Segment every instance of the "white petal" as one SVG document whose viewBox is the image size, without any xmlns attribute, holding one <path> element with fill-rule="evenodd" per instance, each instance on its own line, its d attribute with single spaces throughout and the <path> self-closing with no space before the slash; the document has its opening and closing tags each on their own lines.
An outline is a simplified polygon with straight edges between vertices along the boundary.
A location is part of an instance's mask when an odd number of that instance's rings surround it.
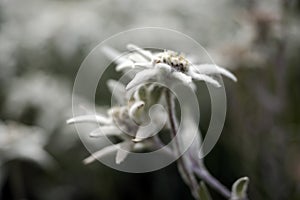
<svg viewBox="0 0 300 200">
<path fill-rule="evenodd" d="M 149 62 L 149 60 L 139 53 L 133 52 L 131 52 L 128 57 L 128 59 L 134 62 Z"/>
<path fill-rule="evenodd" d="M 220 74 L 221 74 L 231 79 L 235 82 L 237 81 L 237 77 L 229 71 L 224 68 L 218 67 L 217 67 Z"/>
<path fill-rule="evenodd" d="M 158 70 L 156 69 L 148 69 L 137 73 L 134 78 L 130 81 L 126 87 L 127 90 L 129 90 L 149 80 L 154 77 L 158 74 Z"/>
<path fill-rule="evenodd" d="M 194 69 L 197 73 L 210 74 L 215 74 L 219 73 L 231 79 L 236 82 L 237 80 L 237 79 L 234 74 L 233 74 L 229 71 L 224 68 L 218 66 L 213 64 L 202 64 L 194 67 L 196 68 Z"/>
<path fill-rule="evenodd" d="M 220 86 L 219 82 L 212 78 L 208 76 L 203 74 L 199 74 L 194 72 L 191 70 L 189 70 L 189 75 L 190 73 L 191 77 L 197 80 L 201 80 L 211 84 L 217 87 L 221 87 L 221 84 Z"/>
<path fill-rule="evenodd" d="M 111 119 L 101 115 L 97 114 L 98 115 L 84 115 L 75 117 L 68 120 L 67 119 L 67 124 L 80 123 L 88 122 L 95 123 L 105 124 L 109 124 L 113 121 Z"/>
<path fill-rule="evenodd" d="M 98 151 L 94 153 L 90 156 L 83 160 L 84 163 L 87 164 L 88 164 L 96 160 L 97 159 L 99 159 L 103 157 L 104 156 L 109 155 L 115 152 L 120 148 L 120 144 L 115 144 L 117 145 L 112 145 L 105 147 Z"/>
<path fill-rule="evenodd" d="M 120 143 L 119 149 L 117 150 L 116 159 L 116 164 L 121 164 L 119 163 L 123 162 L 130 152 L 132 150 L 134 143 L 130 142 L 127 141 L 127 142 Z"/>
<path fill-rule="evenodd" d="M 159 127 L 155 124 L 151 123 L 146 126 L 140 126 L 137 132 L 135 138 L 131 141 L 135 142 L 139 142 L 143 140 L 153 136 L 159 132 L 162 127 Z"/>
<path fill-rule="evenodd" d="M 125 61 L 120 63 L 116 66 L 116 71 L 122 71 L 120 70 L 130 69 L 134 68 L 134 63 L 132 61 L 128 60 Z"/>
<path fill-rule="evenodd" d="M 166 72 L 170 73 L 172 70 L 171 66 L 167 64 L 163 63 L 158 63 L 154 65 L 156 66 L 154 67 L 156 67 L 165 71 Z"/>
<path fill-rule="evenodd" d="M 158 133 L 159 133 L 160 129 L 161 131 L 165 125 L 167 121 L 167 115 L 165 110 L 162 106 L 157 104 L 157 105 L 152 106 L 149 111 L 150 119 L 151 119 L 150 123 L 145 126 L 140 126 L 136 134 L 135 139 L 132 140 L 135 142 L 139 142 L 143 140 L 153 136 Z"/>
<path fill-rule="evenodd" d="M 131 106 L 129 110 L 129 114 L 130 118 L 135 120 L 136 121 L 140 121 L 138 120 L 137 119 L 139 113 L 138 112 L 144 107 L 145 103 L 142 101 L 138 101 L 136 102 Z"/>
<path fill-rule="evenodd" d="M 132 44 L 128 44 L 127 47 L 128 50 L 135 51 L 141 55 L 143 56 L 150 61 L 152 60 L 152 53 L 149 51 L 144 50 L 137 46 Z"/>
<path fill-rule="evenodd" d="M 107 83 L 108 87 L 112 94 L 114 99 L 121 105 L 125 105 L 126 99 L 126 90 L 125 85 L 120 82 L 113 80 L 108 80 Z"/>
<path fill-rule="evenodd" d="M 116 136 L 122 134 L 122 132 L 118 127 L 114 126 L 102 126 L 98 128 L 93 131 L 89 134 L 91 138 L 92 137 L 96 137 L 109 136 Z"/>
<path fill-rule="evenodd" d="M 181 81 L 185 84 L 189 84 L 193 81 L 192 80 L 191 76 L 189 76 L 181 72 L 174 71 L 172 74 L 173 77 Z"/>
<path fill-rule="evenodd" d="M 134 68 L 147 69 L 151 68 L 152 67 L 152 63 L 150 62 L 138 62 L 134 63 Z"/>
<path fill-rule="evenodd" d="M 101 49 L 104 54 L 109 58 L 118 64 L 124 63 L 126 60 L 122 55 L 121 53 L 110 47 L 105 46 Z"/>
<path fill-rule="evenodd" d="M 135 138 L 131 141 L 135 142 L 139 142 L 143 140 L 153 136 L 156 132 L 155 131 L 155 127 L 151 125 L 152 126 L 146 125 L 148 126 L 140 126 L 137 132 Z"/>
</svg>

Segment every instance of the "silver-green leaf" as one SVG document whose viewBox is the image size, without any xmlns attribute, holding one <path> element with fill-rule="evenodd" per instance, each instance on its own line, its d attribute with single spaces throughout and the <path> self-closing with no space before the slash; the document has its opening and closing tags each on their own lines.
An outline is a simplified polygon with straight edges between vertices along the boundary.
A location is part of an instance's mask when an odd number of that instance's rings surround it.
<svg viewBox="0 0 300 200">
<path fill-rule="evenodd" d="M 243 177 L 241 178 L 240 178 L 236 181 L 235 182 L 232 187 L 231 197 L 230 200 L 246 200 L 247 198 L 247 191 L 249 180 L 249 178 L 247 177 Z"/>
</svg>

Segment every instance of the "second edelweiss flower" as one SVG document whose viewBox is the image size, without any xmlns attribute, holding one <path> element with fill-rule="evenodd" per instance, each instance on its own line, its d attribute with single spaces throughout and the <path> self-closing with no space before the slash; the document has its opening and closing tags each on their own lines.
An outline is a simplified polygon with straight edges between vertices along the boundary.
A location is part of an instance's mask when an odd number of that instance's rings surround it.
<svg viewBox="0 0 300 200">
<path fill-rule="evenodd" d="M 100 126 L 88 134 L 93 138 L 104 137 L 117 137 L 121 142 L 107 146 L 94 153 L 83 161 L 87 164 L 90 163 L 109 154 L 116 153 L 115 162 L 119 164 L 124 161 L 130 152 L 144 149 L 152 146 L 152 140 L 150 138 L 162 128 L 166 120 L 166 117 L 162 111 L 158 109 L 150 110 L 151 106 L 159 101 L 160 96 L 154 98 L 155 96 L 148 98 L 153 91 L 159 93 L 159 88 L 155 85 L 150 85 L 146 87 L 141 87 L 129 97 L 127 97 L 125 87 L 122 83 L 112 80 L 108 80 L 108 86 L 112 93 L 114 98 L 118 103 L 119 105 L 113 107 L 108 110 L 106 114 L 96 114 L 77 116 L 67 120 L 67 124 L 80 123 L 93 123 Z M 153 119 L 149 124 L 148 113 L 152 116 Z"/>
</svg>

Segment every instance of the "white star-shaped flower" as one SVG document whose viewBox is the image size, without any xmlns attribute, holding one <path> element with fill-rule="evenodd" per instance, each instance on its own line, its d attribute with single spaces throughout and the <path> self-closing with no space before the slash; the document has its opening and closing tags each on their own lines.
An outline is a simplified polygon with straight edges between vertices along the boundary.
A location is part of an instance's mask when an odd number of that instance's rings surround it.
<svg viewBox="0 0 300 200">
<path fill-rule="evenodd" d="M 55 163 L 53 157 L 43 148 L 47 143 L 49 135 L 46 134 L 43 129 L 39 128 L 40 127 L 29 126 L 15 122 L 11 121 L 5 123 L 1 121 L 0 122 L 0 166 L 6 162 L 10 160 L 17 159 L 24 159 L 28 160 L 33 161 L 39 164 L 40 166 L 47 167 Z"/>
<path fill-rule="evenodd" d="M 149 101 L 143 95 L 147 95 L 148 91 L 142 91 L 146 88 L 139 88 L 128 100 L 126 93 L 125 85 L 113 80 L 108 80 L 108 86 L 113 94 L 113 96 L 120 106 L 115 106 L 108 110 L 106 115 L 104 114 L 96 114 L 77 116 L 67 120 L 67 124 L 80 123 L 94 123 L 100 126 L 91 132 L 89 133 L 90 137 L 95 138 L 106 136 L 107 137 L 114 136 L 120 139 L 122 141 L 117 144 L 107 146 L 96 152 L 84 160 L 86 164 L 90 163 L 109 154 L 112 154 L 116 152 L 116 156 L 115 160 L 118 165 L 123 162 L 130 152 L 139 150 L 151 146 L 151 141 L 145 139 L 153 137 L 160 129 L 162 129 L 166 121 L 166 116 L 159 109 L 149 112 L 154 120 L 149 123 L 149 120 L 144 116 L 148 116 L 148 110 L 151 106 Z M 151 86 L 146 89 L 150 92 L 156 88 L 155 86 Z M 158 102 L 156 101 L 151 103 Z"/>
<path fill-rule="evenodd" d="M 200 65 L 193 64 L 183 55 L 173 51 L 166 50 L 158 53 L 143 49 L 131 44 L 127 45 L 127 49 L 131 51 L 126 57 L 127 58 L 122 57 L 116 60 L 117 64 L 116 69 L 118 71 L 124 71 L 128 70 L 133 69 L 137 72 L 132 80 L 128 84 L 126 87 L 127 91 L 141 84 L 146 83 L 150 81 L 163 81 L 169 83 L 176 80 L 188 85 L 192 85 L 192 80 L 204 81 L 213 85 L 217 87 L 221 86 L 219 82 L 214 79 L 212 75 L 216 75 L 220 74 L 225 76 L 233 80 L 233 81 L 237 81 L 237 79 L 232 73 L 225 69 L 214 64 L 198 64 Z M 116 59 L 117 52 L 111 49 L 106 47 L 104 50 L 105 53 L 112 58 Z"/>
</svg>

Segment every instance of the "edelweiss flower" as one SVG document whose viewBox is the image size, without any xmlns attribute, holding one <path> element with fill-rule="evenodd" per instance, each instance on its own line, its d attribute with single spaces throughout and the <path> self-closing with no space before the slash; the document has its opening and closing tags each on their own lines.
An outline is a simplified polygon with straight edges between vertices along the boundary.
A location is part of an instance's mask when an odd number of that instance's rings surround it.
<svg viewBox="0 0 300 200">
<path fill-rule="evenodd" d="M 151 112 L 154 120 L 149 123 L 147 116 L 149 105 L 150 103 L 147 96 L 150 91 L 147 90 L 155 90 L 156 86 L 146 87 L 148 88 L 142 87 L 133 94 L 128 100 L 125 93 L 125 85 L 113 80 L 108 81 L 108 86 L 113 94 L 118 94 L 113 96 L 121 106 L 117 106 L 113 107 L 107 111 L 107 116 L 100 114 L 78 116 L 67 120 L 67 124 L 91 122 L 99 125 L 99 127 L 90 133 L 90 137 L 114 136 L 123 141 L 120 143 L 108 146 L 94 153 L 89 157 L 84 160 L 84 163 L 88 164 L 108 154 L 116 152 L 116 163 L 119 164 L 124 161 L 128 154 L 132 151 L 137 151 L 145 148 L 151 145 L 151 143 L 147 138 L 151 137 L 162 128 L 166 120 L 166 116 L 162 116 L 161 110 L 156 110 Z M 150 98 L 153 104 L 159 100 L 157 97 L 154 102 L 154 98 Z M 142 126 L 147 123 L 148 125 Z"/>
<path fill-rule="evenodd" d="M 123 133 L 122 130 L 123 129 L 129 130 L 136 133 L 136 125 L 125 121 L 129 119 L 128 114 L 128 110 L 126 106 L 123 107 L 114 107 L 108 111 L 108 117 L 100 114 L 92 115 L 85 115 L 72 118 L 67 121 L 68 124 L 77 123 L 90 122 L 95 123 L 100 125 L 98 129 L 93 130 L 89 135 L 94 138 L 98 137 L 107 136 L 115 136 L 122 140 L 120 143 L 113 145 L 108 146 L 94 153 L 89 157 L 84 160 L 84 163 L 88 164 L 94 161 L 99 158 L 112 153 L 117 152 L 116 157 L 116 163 L 118 164 L 122 162 L 126 157 L 128 153 L 136 148 L 136 144 L 132 140 L 131 136 Z M 124 127 L 120 128 L 121 123 Z"/>
<path fill-rule="evenodd" d="M 41 166 L 46 168 L 56 163 L 53 158 L 44 148 L 48 140 L 49 135 L 46 134 L 43 129 L 39 128 L 40 127 L 29 126 L 15 122 L 11 121 L 5 123 L 1 121 L 0 122 L 0 167 L 6 162 L 10 160 L 17 159 L 24 159 L 33 161 Z"/>
<path fill-rule="evenodd" d="M 194 65 L 185 57 L 183 55 L 173 51 L 166 50 L 162 52 L 154 53 L 150 51 L 142 49 L 134 45 L 131 44 L 127 46 L 127 50 L 133 51 L 125 58 L 118 59 L 116 69 L 118 71 L 132 69 L 136 70 L 137 72 L 133 79 L 130 81 L 126 87 L 127 90 L 131 89 L 143 83 L 153 80 L 163 81 L 166 82 L 170 82 L 174 79 L 188 85 L 192 85 L 192 80 L 199 80 L 204 81 L 213 85 L 220 88 L 220 83 L 210 75 L 214 75 L 221 74 L 233 80 L 233 81 L 237 81 L 237 78 L 230 72 L 225 69 L 213 64 L 206 64 Z M 115 58 L 116 52 L 113 50 L 105 47 L 104 52 L 110 56 Z"/>
</svg>

